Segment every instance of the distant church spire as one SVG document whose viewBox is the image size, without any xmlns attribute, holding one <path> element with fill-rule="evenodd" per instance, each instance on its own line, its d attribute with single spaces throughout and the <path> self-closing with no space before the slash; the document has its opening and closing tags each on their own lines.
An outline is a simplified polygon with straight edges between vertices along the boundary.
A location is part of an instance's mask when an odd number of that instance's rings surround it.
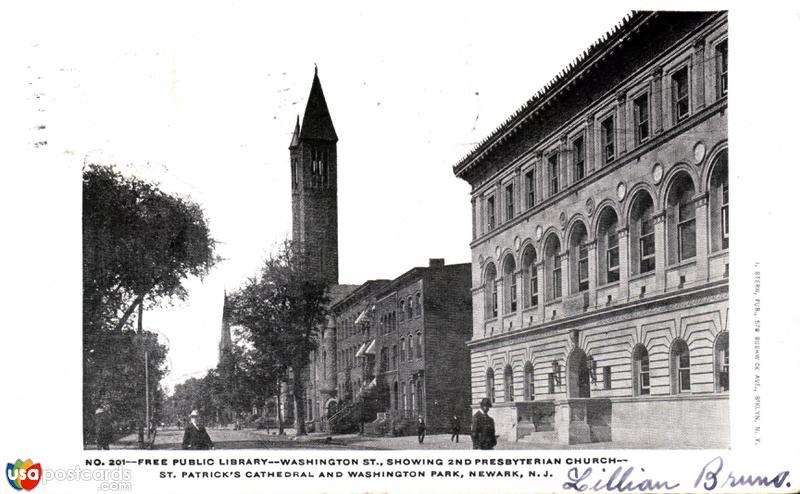
<svg viewBox="0 0 800 494">
<path fill-rule="evenodd" d="M 222 318 L 221 329 L 221 334 L 219 346 L 219 360 L 222 361 L 223 354 L 232 348 L 232 343 L 230 319 L 230 303 L 226 291 L 224 291 L 224 298 Z"/>
<path fill-rule="evenodd" d="M 295 148 L 299 145 L 300 125 L 299 115 L 298 113 L 295 128 L 293 132 L 291 142 L 289 148 L 290 150 Z"/>
<path fill-rule="evenodd" d="M 316 139 L 325 141 L 336 142 L 338 138 L 333 125 L 319 78 L 316 65 L 315 66 L 315 72 L 302 123 L 300 134 L 300 139 Z"/>
</svg>

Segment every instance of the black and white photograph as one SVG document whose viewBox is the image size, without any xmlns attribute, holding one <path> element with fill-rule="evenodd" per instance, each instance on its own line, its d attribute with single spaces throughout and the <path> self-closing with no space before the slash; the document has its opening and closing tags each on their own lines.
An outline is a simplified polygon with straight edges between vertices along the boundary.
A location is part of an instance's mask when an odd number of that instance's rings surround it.
<svg viewBox="0 0 800 494">
<path fill-rule="evenodd" d="M 8 417 L 7 424 L 37 423 L 42 434 L 8 429 L 7 482 L 18 490 L 168 492 L 279 490 L 285 492 L 710 492 L 790 492 L 799 456 L 791 402 L 781 401 L 799 365 L 790 356 L 799 348 L 788 283 L 795 269 L 777 236 L 790 230 L 791 178 L 777 184 L 775 139 L 765 142 L 763 132 L 790 136 L 798 124 L 771 118 L 782 107 L 757 101 L 753 79 L 766 66 L 797 75 L 780 52 L 755 50 L 797 38 L 800 14 L 737 9 L 718 1 L 699 5 L 645 4 L 373 4 L 361 2 L 266 5 L 246 1 L 204 4 L 49 4 L 43 19 L 27 11 L 11 46 L 13 124 L 3 124 L 14 154 L 29 162 L 8 176 L 6 200 L 19 207 L 29 183 L 27 216 L 8 220 L 8 228 L 29 241 L 9 243 L 9 329 L 30 345 L 10 351 L 8 383 L 39 382 L 36 400 Z M 763 95 L 772 103 L 793 78 L 773 76 Z M 28 394 L 22 385 L 8 401 L 20 407 Z M 729 108 L 729 43 L 733 75 Z M 799 103 L 783 98 L 789 115 Z"/>
</svg>

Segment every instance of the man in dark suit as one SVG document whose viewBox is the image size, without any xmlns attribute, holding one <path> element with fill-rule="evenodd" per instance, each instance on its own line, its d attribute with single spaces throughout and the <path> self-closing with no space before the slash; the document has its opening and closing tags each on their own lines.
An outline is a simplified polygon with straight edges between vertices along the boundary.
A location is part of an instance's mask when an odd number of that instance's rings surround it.
<svg viewBox="0 0 800 494">
<path fill-rule="evenodd" d="M 459 441 L 459 437 L 461 430 L 461 424 L 460 417 L 456 414 L 454 414 L 451 420 L 451 443 L 454 439 L 457 444 Z"/>
<path fill-rule="evenodd" d="M 185 449 L 202 450 L 213 449 L 214 446 L 204 426 L 199 423 L 199 414 L 197 410 L 193 410 L 190 415 L 190 421 L 185 430 L 182 446 Z"/>
<path fill-rule="evenodd" d="M 426 425 L 422 416 L 419 416 L 417 424 L 418 440 L 419 443 L 422 444 L 424 440 L 426 431 Z"/>
<path fill-rule="evenodd" d="M 473 415 L 471 435 L 473 444 L 473 449 L 478 449 L 489 450 L 493 449 L 497 442 L 495 432 L 494 420 L 488 415 L 488 411 L 491 406 L 491 401 L 487 398 L 483 398 L 480 403 L 480 409 Z"/>
<path fill-rule="evenodd" d="M 101 407 L 97 409 L 95 413 L 96 431 L 96 440 L 98 449 L 105 450 L 109 450 L 113 434 L 113 428 L 108 411 Z"/>
</svg>

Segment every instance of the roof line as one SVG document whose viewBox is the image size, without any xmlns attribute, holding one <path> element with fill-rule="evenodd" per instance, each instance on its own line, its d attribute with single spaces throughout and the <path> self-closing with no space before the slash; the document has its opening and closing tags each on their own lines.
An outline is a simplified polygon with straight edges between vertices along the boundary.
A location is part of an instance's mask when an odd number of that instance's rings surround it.
<svg viewBox="0 0 800 494">
<path fill-rule="evenodd" d="M 525 120 L 536 112 L 547 99 L 553 96 L 563 89 L 567 81 L 597 61 L 604 50 L 613 47 L 612 42 L 618 37 L 629 32 L 635 23 L 645 20 L 658 14 L 654 11 L 631 11 L 610 30 L 600 37 L 534 94 L 527 102 L 522 105 L 476 145 L 453 166 L 454 174 L 459 175 L 469 167 L 468 165 L 478 160 L 496 144 L 502 139 L 501 135 L 514 129 L 517 124 Z"/>
</svg>

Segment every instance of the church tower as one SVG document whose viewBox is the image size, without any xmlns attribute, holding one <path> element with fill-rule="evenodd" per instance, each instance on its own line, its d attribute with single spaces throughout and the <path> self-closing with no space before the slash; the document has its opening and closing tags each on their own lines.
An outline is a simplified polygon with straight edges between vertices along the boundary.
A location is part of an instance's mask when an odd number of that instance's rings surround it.
<svg viewBox="0 0 800 494">
<path fill-rule="evenodd" d="M 290 154 L 292 201 L 292 237 L 295 242 L 301 244 L 313 263 L 322 280 L 332 285 L 338 283 L 337 167 L 337 138 L 315 66 L 314 77 L 302 121 L 298 118 L 289 148 Z"/>
</svg>

